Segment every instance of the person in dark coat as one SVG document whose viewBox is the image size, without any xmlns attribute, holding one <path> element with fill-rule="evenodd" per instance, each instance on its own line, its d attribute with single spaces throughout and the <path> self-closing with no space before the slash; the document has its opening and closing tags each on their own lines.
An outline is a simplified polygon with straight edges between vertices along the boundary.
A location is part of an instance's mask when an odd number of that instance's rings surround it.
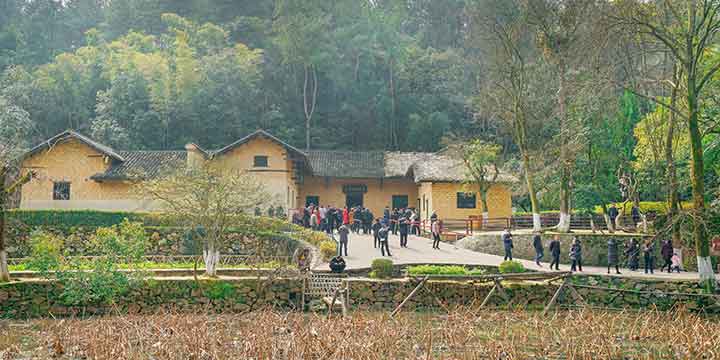
<svg viewBox="0 0 720 360">
<path fill-rule="evenodd" d="M 613 204 L 608 211 L 608 214 L 610 218 L 613 225 L 614 226 L 616 219 L 619 214 L 617 207 Z"/>
<path fill-rule="evenodd" d="M 388 207 L 387 206 L 384 208 L 383 215 L 383 219 L 385 224 L 389 224 L 390 218 L 390 211 Z"/>
<path fill-rule="evenodd" d="M 372 226 L 372 231 L 374 239 L 374 247 L 376 248 L 380 245 L 380 241 L 379 232 L 382 227 L 381 223 L 379 218 L 375 219 L 375 223 Z"/>
<path fill-rule="evenodd" d="M 505 252 L 504 261 L 511 260 L 513 260 L 512 256 L 513 242 L 512 235 L 510 232 L 509 228 L 505 228 L 501 235 Z"/>
<path fill-rule="evenodd" d="M 344 256 L 348 256 L 348 236 L 350 232 L 350 230 L 347 225 L 343 224 L 338 230 L 339 234 L 339 243 L 340 247 L 339 248 L 338 255 L 342 256 L 343 252 L 343 248 L 344 250 Z"/>
<path fill-rule="evenodd" d="M 552 261 L 550 265 L 550 269 L 552 270 L 554 264 L 555 266 L 555 270 L 559 270 L 559 264 L 560 260 L 561 248 L 559 238 L 558 236 L 555 236 L 551 242 L 550 241 L 549 250 L 550 252 L 552 257 Z"/>
<path fill-rule="evenodd" d="M 628 268 L 632 271 L 637 271 L 639 267 L 639 257 L 640 249 L 636 239 L 632 238 L 626 250 L 625 251 L 625 255 L 627 259 L 628 263 Z"/>
<path fill-rule="evenodd" d="M 336 219 L 336 213 L 334 208 L 330 208 L 327 210 L 325 222 L 326 220 L 326 225 L 325 229 L 326 233 L 331 234 L 333 233 L 335 227 Z"/>
<path fill-rule="evenodd" d="M 654 274 L 655 251 L 654 240 L 650 239 L 645 242 L 643 248 L 644 262 L 644 266 L 645 274 Z"/>
<path fill-rule="evenodd" d="M 397 209 L 393 209 L 393 210 L 390 216 L 390 222 L 391 230 L 393 235 L 397 235 L 398 227 L 399 213 Z"/>
<path fill-rule="evenodd" d="M 399 222 L 400 244 L 401 247 L 407 248 L 408 235 L 409 231 L 409 222 L 407 218 L 403 217 L 402 217 L 398 220 Z"/>
<path fill-rule="evenodd" d="M 387 256 L 392 256 L 389 249 L 389 242 L 388 238 L 389 234 L 389 229 L 387 225 L 383 225 L 379 231 L 379 233 L 380 247 L 382 256 L 386 256 L 385 254 L 387 251 Z"/>
<path fill-rule="evenodd" d="M 660 269 L 661 273 L 667 266 L 668 273 L 672 273 L 672 263 L 673 249 L 672 240 L 666 240 L 663 244 L 661 248 L 661 255 L 663 259 L 664 263 Z"/>
<path fill-rule="evenodd" d="M 542 243 L 542 239 L 540 233 L 541 232 L 535 232 L 533 236 L 533 245 L 536 254 L 535 259 L 537 265 L 541 267 L 540 261 L 544 256 L 544 251 Z"/>
<path fill-rule="evenodd" d="M 570 250 L 571 268 L 572 272 L 578 271 L 582 272 L 582 247 L 579 238 L 575 237 L 572 245 Z"/>
<path fill-rule="evenodd" d="M 631 214 L 634 225 L 637 227 L 637 226 L 640 222 L 641 218 L 640 210 L 637 206 L 633 206 L 631 210 Z"/>
<path fill-rule="evenodd" d="M 607 273 L 610 274 L 610 270 L 612 266 L 614 266 L 617 274 L 621 274 L 619 270 L 619 256 L 618 243 L 614 237 L 609 239 L 607 244 L 608 248 L 608 264 Z"/>
</svg>

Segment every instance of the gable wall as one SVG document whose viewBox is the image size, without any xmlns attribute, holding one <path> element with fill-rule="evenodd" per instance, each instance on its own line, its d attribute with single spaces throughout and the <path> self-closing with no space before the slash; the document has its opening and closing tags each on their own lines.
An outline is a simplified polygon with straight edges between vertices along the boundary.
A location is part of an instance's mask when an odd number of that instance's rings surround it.
<svg viewBox="0 0 720 360">
<path fill-rule="evenodd" d="M 259 137 L 251 140 L 212 160 L 216 165 L 224 169 L 239 171 L 247 171 L 257 176 L 273 196 L 270 202 L 274 206 L 281 205 L 286 210 L 297 206 L 298 189 L 293 176 L 293 165 L 284 147 L 271 140 Z M 268 157 L 268 167 L 257 168 L 253 167 L 255 155 Z"/>
<path fill-rule="evenodd" d="M 22 166 L 24 173 L 31 169 L 38 173 L 36 177 L 22 187 L 20 208 L 29 209 L 91 209 L 114 210 L 144 210 L 148 208 L 145 202 L 133 199 L 131 185 L 123 182 L 104 182 L 100 183 L 90 179 L 91 176 L 104 171 L 109 167 L 104 155 L 78 140 L 71 139 L 57 144 L 48 150 L 38 153 L 23 161 Z M 65 181 L 70 182 L 70 200 L 53 200 L 53 182 Z"/>
</svg>

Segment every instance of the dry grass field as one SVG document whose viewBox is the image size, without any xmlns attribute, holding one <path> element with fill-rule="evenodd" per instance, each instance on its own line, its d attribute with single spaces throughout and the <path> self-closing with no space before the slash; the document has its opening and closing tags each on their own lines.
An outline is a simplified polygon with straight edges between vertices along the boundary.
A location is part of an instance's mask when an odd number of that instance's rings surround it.
<svg viewBox="0 0 720 360">
<path fill-rule="evenodd" d="M 450 314 L 404 313 L 392 320 L 386 313 L 354 312 L 348 320 L 335 317 L 328 319 L 323 315 L 263 311 L 244 315 L 209 315 L 163 314 L 151 316 L 118 316 L 87 319 L 39 320 L 0 323 L 0 359 L 335 359 L 648 359 L 720 359 L 720 322 L 715 319 L 682 312 L 608 312 L 588 310 L 561 311 L 545 316 L 535 312 L 486 310 L 482 311 L 458 310 Z"/>
</svg>

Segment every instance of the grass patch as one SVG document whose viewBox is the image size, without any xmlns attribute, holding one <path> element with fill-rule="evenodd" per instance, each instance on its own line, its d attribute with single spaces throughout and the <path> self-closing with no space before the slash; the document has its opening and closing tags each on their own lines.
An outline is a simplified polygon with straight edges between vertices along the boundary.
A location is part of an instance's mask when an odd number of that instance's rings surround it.
<svg viewBox="0 0 720 360">
<path fill-rule="evenodd" d="M 467 267 L 454 265 L 420 265 L 418 266 L 412 266 L 408 268 L 408 274 L 413 276 L 422 275 L 435 275 L 458 276 L 471 276 L 484 275 L 488 272 L 482 269 L 468 269 Z"/>
</svg>

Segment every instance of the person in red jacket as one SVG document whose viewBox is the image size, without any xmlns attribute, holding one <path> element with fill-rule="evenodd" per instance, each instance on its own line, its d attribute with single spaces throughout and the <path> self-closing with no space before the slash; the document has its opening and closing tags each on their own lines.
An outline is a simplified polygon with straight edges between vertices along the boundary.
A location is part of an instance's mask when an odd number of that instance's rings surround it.
<svg viewBox="0 0 720 360">
<path fill-rule="evenodd" d="M 347 206 L 343 208 L 342 217 L 343 224 L 345 225 L 349 224 L 349 212 Z"/>
</svg>

